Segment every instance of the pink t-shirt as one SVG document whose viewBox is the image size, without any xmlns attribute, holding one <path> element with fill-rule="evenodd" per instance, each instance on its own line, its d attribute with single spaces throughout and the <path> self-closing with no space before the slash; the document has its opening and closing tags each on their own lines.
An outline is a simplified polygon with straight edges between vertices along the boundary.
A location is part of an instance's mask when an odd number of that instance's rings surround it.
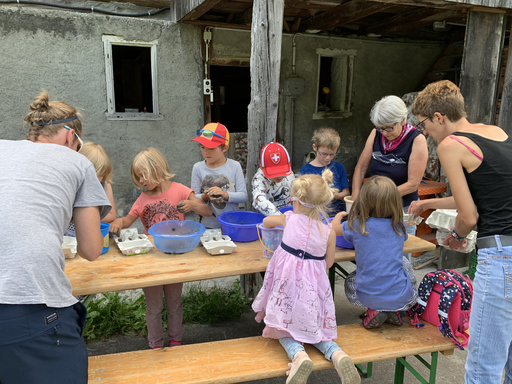
<svg viewBox="0 0 512 384">
<path fill-rule="evenodd" d="M 183 200 L 187 200 L 190 194 L 194 192 L 192 189 L 182 184 L 176 182 L 172 182 L 168 190 L 161 194 L 156 196 L 149 196 L 143 192 L 133 205 L 129 213 L 129 215 L 140 218 L 145 228 L 144 234 L 148 234 L 148 230 L 153 224 L 164 221 L 171 220 L 185 220 L 185 214 L 178 212 L 177 207 L 178 203 Z"/>
</svg>

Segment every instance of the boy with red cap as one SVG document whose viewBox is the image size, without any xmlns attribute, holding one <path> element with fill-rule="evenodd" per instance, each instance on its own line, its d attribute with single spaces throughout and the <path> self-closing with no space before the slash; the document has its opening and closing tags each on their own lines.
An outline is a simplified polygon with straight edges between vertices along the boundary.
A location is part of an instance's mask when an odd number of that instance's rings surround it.
<svg viewBox="0 0 512 384">
<path fill-rule="evenodd" d="M 271 142 L 263 147 L 260 153 L 260 166 L 253 178 L 252 185 L 253 206 L 255 210 L 267 216 L 280 214 L 279 208 L 290 205 L 291 185 L 295 178 L 292 171 L 290 157 L 286 149 L 282 144 Z"/>
<path fill-rule="evenodd" d="M 221 228 L 220 224 L 216 218 L 223 212 L 238 210 L 240 203 L 245 203 L 247 199 L 247 193 L 244 176 L 241 166 L 237 161 L 226 158 L 225 154 L 229 146 L 229 133 L 226 127 L 219 123 L 210 123 L 201 128 L 196 131 L 196 137 L 190 141 L 197 141 L 200 145 L 202 154 L 205 160 L 194 164 L 191 179 L 191 187 L 197 196 L 210 206 L 213 212 L 212 217 L 202 217 L 201 223 L 207 228 Z"/>
</svg>

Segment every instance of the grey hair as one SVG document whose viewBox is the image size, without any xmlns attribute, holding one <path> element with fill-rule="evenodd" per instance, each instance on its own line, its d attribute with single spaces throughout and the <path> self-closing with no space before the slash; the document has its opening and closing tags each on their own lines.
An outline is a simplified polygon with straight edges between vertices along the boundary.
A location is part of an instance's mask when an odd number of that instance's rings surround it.
<svg viewBox="0 0 512 384">
<path fill-rule="evenodd" d="M 384 97 L 375 103 L 370 113 L 370 118 L 373 124 L 377 127 L 387 127 L 399 123 L 404 119 L 407 118 L 408 110 L 403 100 L 397 96 L 391 95 Z"/>
</svg>

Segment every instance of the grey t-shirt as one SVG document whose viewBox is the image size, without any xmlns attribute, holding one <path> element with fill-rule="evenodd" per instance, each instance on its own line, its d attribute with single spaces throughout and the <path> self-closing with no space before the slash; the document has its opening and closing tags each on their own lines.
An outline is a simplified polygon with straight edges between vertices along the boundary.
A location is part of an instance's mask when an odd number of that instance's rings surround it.
<svg viewBox="0 0 512 384">
<path fill-rule="evenodd" d="M 207 217 L 203 217 L 201 223 L 207 228 L 221 228 L 217 218 L 221 213 L 230 211 L 237 210 L 239 203 L 245 203 L 247 199 L 247 191 L 243 172 L 239 162 L 228 158 L 225 164 L 217 168 L 207 168 L 205 161 L 197 162 L 193 167 L 191 179 L 191 187 L 194 191 L 196 196 L 201 199 L 202 191 L 212 186 L 218 186 L 229 194 L 229 201 L 217 203 L 208 202 L 215 216 Z"/>
<path fill-rule="evenodd" d="M 99 206 L 102 219 L 111 209 L 110 203 L 98 179 L 93 165 L 86 157 L 64 146 L 55 144 L 35 143 L 26 140 L 18 141 L 0 140 L 0 163 L 2 167 L 0 174 L 0 218 L 1 247 L 0 258 L 0 304 L 45 304 L 50 307 L 60 308 L 70 306 L 78 301 L 72 294 L 71 284 L 64 273 L 65 261 L 62 249 L 63 235 L 70 222 L 74 207 L 84 207 Z"/>
</svg>

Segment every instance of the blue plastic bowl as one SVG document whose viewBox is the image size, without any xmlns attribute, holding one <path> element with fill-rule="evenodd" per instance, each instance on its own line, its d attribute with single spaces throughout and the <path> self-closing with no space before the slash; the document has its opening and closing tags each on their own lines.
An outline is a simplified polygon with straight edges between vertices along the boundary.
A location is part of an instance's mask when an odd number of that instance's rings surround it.
<svg viewBox="0 0 512 384">
<path fill-rule="evenodd" d="M 223 235 L 229 236 L 233 241 L 246 242 L 254 241 L 258 239 L 258 235 L 256 227 L 257 224 L 261 224 L 266 215 L 260 213 L 249 211 L 228 211 L 230 212 L 225 212 L 218 216 L 218 220 L 221 225 Z"/>
<path fill-rule="evenodd" d="M 282 207 L 278 209 L 283 215 L 285 212 L 293 210 L 293 206 L 284 206 L 286 207 Z"/>
<path fill-rule="evenodd" d="M 183 221 L 173 220 L 165 221 L 155 224 L 148 229 L 148 233 L 152 236 L 156 247 L 163 252 L 168 253 L 183 253 L 191 251 L 196 248 L 199 243 L 201 235 L 205 232 L 205 227 L 201 224 L 197 222 L 188 220 Z"/>
<path fill-rule="evenodd" d="M 103 246 L 101 254 L 102 255 L 109 251 L 109 232 L 110 224 L 101 222 L 100 224 L 101 228 L 101 233 L 103 237 Z"/>
<path fill-rule="evenodd" d="M 354 246 L 353 242 L 350 242 L 344 239 L 343 235 L 339 236 L 336 236 L 336 246 L 343 248 L 352 249 L 354 249 Z M 329 222 L 332 221 L 333 218 L 329 218 Z M 325 223 L 326 223 L 325 219 L 324 222 Z"/>
</svg>

